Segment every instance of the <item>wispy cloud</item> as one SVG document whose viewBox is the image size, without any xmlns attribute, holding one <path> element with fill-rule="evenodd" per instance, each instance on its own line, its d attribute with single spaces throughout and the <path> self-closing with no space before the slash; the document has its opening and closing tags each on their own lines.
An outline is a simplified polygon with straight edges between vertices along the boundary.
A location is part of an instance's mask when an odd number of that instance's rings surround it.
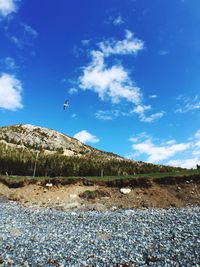
<svg viewBox="0 0 200 267">
<path fill-rule="evenodd" d="M 125 23 L 121 15 L 120 15 L 114 19 L 113 22 L 114 25 L 117 26 L 121 25 Z"/>
<path fill-rule="evenodd" d="M 184 113 L 197 110 L 200 110 L 200 98 L 197 94 L 195 97 L 190 97 L 182 95 L 181 95 L 177 97 L 177 101 L 180 102 L 177 104 L 175 112 L 178 113 Z"/>
<path fill-rule="evenodd" d="M 10 57 L 6 57 L 4 60 L 4 62 L 6 69 L 11 70 L 16 70 L 18 68 L 14 59 Z"/>
<path fill-rule="evenodd" d="M 159 112 L 152 114 L 148 116 L 144 114 L 142 114 L 140 115 L 140 119 L 141 121 L 150 123 L 155 121 L 163 117 L 165 113 L 166 112 L 163 111 Z"/>
<path fill-rule="evenodd" d="M 21 81 L 17 79 L 14 75 L 4 73 L 0 75 L 0 108 L 6 109 L 9 110 L 14 110 L 12 111 L 19 109 L 23 107 L 22 100 L 22 86 Z"/>
<path fill-rule="evenodd" d="M 179 143 L 172 139 L 165 141 L 159 140 L 157 139 L 155 140 L 149 135 L 144 132 L 138 135 L 133 136 L 128 140 L 132 142 L 132 158 L 136 157 L 140 157 L 141 155 L 145 155 L 148 162 L 157 163 L 161 163 L 166 165 L 177 166 L 185 168 L 195 168 L 196 164 L 200 164 L 200 130 L 198 130 L 193 136 L 189 138 L 184 142 Z"/>
<path fill-rule="evenodd" d="M 161 56 L 165 56 L 169 54 L 169 51 L 167 50 L 161 50 L 157 53 Z"/>
<path fill-rule="evenodd" d="M 69 94 L 72 95 L 77 93 L 78 91 L 78 89 L 74 87 L 71 87 L 68 91 Z"/>
<path fill-rule="evenodd" d="M 113 120 L 114 118 L 119 116 L 120 114 L 121 116 L 121 112 L 118 110 L 98 110 L 95 114 L 96 118 L 100 120 Z"/>
<path fill-rule="evenodd" d="M 195 134 L 194 136 L 190 138 L 191 148 L 191 149 L 186 157 L 182 159 L 175 159 L 168 162 L 169 165 L 176 166 L 180 166 L 184 168 L 196 168 L 197 163 L 199 166 L 200 164 L 200 128 Z"/>
<path fill-rule="evenodd" d="M 100 50 L 103 52 L 104 56 L 104 57 L 108 57 L 112 55 L 124 55 L 133 54 L 137 55 L 139 51 L 143 50 L 144 48 L 144 42 L 141 40 L 135 37 L 134 38 L 134 33 L 128 30 L 126 30 L 125 33 L 125 38 L 126 39 L 117 41 L 118 40 L 111 39 L 104 42 L 100 42 L 99 45 Z"/>
<path fill-rule="evenodd" d="M 96 143 L 100 141 L 98 138 L 87 131 L 85 130 L 83 130 L 79 132 L 74 135 L 74 139 L 75 138 L 84 143 Z"/>
<path fill-rule="evenodd" d="M 18 48 L 22 48 L 23 44 L 23 43 L 22 39 L 19 38 L 15 36 L 11 36 L 10 39 Z"/>
<path fill-rule="evenodd" d="M 88 46 L 90 44 L 90 40 L 89 39 L 85 39 L 81 41 L 84 46 Z"/>
<path fill-rule="evenodd" d="M 70 116 L 74 119 L 78 118 L 77 117 L 77 114 L 74 113 Z"/>
<path fill-rule="evenodd" d="M 190 144 L 189 143 L 169 144 L 164 144 L 161 146 L 154 144 L 151 139 L 147 139 L 142 142 L 133 144 L 132 147 L 137 152 L 140 154 L 146 154 L 148 157 L 147 161 L 150 162 L 154 163 L 162 161 L 167 159 L 175 155 L 179 152 L 182 152 L 189 148 Z"/>
<path fill-rule="evenodd" d="M 8 34 L 10 33 L 8 32 L 7 34 L 9 38 L 17 47 L 21 49 L 25 47 L 23 46 L 28 46 L 32 45 L 35 40 L 38 36 L 38 32 L 30 26 L 24 23 L 20 23 L 18 28 L 15 34 L 15 35 Z"/>
<path fill-rule="evenodd" d="M 141 121 L 144 122 L 148 122 L 150 123 L 158 119 L 159 119 L 164 116 L 164 112 L 163 111 L 161 112 L 155 113 L 150 115 L 146 115 L 146 111 L 150 110 L 152 109 L 151 105 L 145 106 L 147 105 L 137 105 L 139 106 L 135 106 L 137 107 L 133 109 L 133 112 L 138 114 Z"/>
<path fill-rule="evenodd" d="M 21 25 L 24 30 L 25 34 L 27 34 L 33 37 L 33 38 L 37 38 L 38 36 L 38 32 L 29 25 L 24 23 L 21 23 Z"/>
<path fill-rule="evenodd" d="M 149 98 L 153 99 L 158 97 L 158 96 L 154 94 L 155 95 L 150 95 Z"/>
<path fill-rule="evenodd" d="M 18 5 L 17 7 L 17 2 L 18 2 L 20 1 L 10 0 L 0 0 L 0 16 L 6 17 L 12 13 L 17 11 Z"/>
</svg>

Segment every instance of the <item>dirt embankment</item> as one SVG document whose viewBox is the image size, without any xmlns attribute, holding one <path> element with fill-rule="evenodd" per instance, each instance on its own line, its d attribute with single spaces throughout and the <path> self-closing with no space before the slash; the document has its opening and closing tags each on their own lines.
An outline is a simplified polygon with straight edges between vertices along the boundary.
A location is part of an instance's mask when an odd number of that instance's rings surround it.
<svg viewBox="0 0 200 267">
<path fill-rule="evenodd" d="M 83 210 L 93 209 L 100 210 L 122 208 L 155 208 L 184 207 L 190 205 L 200 205 L 200 175 L 194 175 L 190 176 L 184 176 L 157 178 L 147 177 L 133 179 L 120 179 L 108 181 L 89 180 L 84 178 L 69 178 L 71 179 L 55 178 L 47 179 L 40 181 L 33 179 L 25 179 L 20 181 L 13 181 L 0 176 L 0 195 L 12 200 L 18 201 L 28 206 L 35 206 L 53 208 L 64 210 L 78 209 Z M 120 192 L 120 188 L 130 188 L 131 192 L 128 194 L 124 194 Z"/>
</svg>

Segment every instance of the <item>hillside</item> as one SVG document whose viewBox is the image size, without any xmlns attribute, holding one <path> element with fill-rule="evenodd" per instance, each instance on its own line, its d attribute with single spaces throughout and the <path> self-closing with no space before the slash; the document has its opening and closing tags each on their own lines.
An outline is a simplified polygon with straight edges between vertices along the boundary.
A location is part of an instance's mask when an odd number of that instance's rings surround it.
<svg viewBox="0 0 200 267">
<path fill-rule="evenodd" d="M 181 169 L 167 166 L 158 165 L 130 160 L 124 158 L 112 153 L 102 151 L 86 145 L 76 139 L 53 130 L 28 124 L 19 124 L 17 125 L 0 127 L 0 174 L 32 175 L 37 161 L 37 175 L 48 176 L 98 176 L 103 173 L 105 175 L 125 175 L 141 173 L 168 172 Z"/>
<path fill-rule="evenodd" d="M 0 142 L 12 147 L 19 148 L 23 148 L 23 147 L 34 150 L 42 151 L 48 153 L 57 153 L 62 154 L 66 156 L 77 156 L 82 157 L 90 155 L 103 158 L 106 160 L 115 159 L 121 159 L 123 158 L 112 153 L 101 151 L 97 149 L 93 148 L 82 143 L 78 140 L 74 138 L 58 132 L 54 130 L 42 127 L 32 125 L 28 124 L 20 124 L 16 125 L 3 127 L 0 127 Z"/>
</svg>

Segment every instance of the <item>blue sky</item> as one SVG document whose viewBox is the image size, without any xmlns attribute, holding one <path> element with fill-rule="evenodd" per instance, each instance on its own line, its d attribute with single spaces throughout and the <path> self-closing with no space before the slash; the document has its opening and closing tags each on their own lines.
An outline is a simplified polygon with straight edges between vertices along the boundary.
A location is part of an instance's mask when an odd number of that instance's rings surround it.
<svg viewBox="0 0 200 267">
<path fill-rule="evenodd" d="M 76 0 L 70 1 L 40 0 L 0 0 L 0 126 L 25 123 L 51 128 L 75 137 L 88 144 L 100 149 L 113 152 L 132 159 L 156 163 L 191 168 L 200 162 L 200 22 L 200 0 L 100 0 Z M 69 100 L 69 108 L 63 111 L 63 103 L 65 99 Z"/>
</svg>

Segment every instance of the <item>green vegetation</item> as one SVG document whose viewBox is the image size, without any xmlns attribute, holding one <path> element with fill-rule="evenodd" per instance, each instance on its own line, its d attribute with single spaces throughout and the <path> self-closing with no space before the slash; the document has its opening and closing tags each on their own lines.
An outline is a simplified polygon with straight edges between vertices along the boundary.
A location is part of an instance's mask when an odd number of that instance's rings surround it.
<svg viewBox="0 0 200 267">
<path fill-rule="evenodd" d="M 199 174 L 199 171 L 195 170 L 184 170 L 183 168 L 183 170 L 171 172 L 167 172 L 145 173 L 132 175 L 120 176 L 106 176 L 102 177 L 98 176 L 94 177 L 91 176 L 83 177 L 89 180 L 93 180 L 108 181 L 120 179 L 135 179 L 139 178 L 150 177 L 154 179 L 159 178 L 170 177 L 187 176 Z"/>
<path fill-rule="evenodd" d="M 106 176 L 102 177 L 98 176 L 84 176 L 84 179 L 91 181 L 112 181 L 120 179 L 135 179 L 148 177 L 154 179 L 169 177 L 179 177 L 186 176 L 190 177 L 190 176 L 199 174 L 199 171 L 195 170 L 183 170 L 179 172 L 155 173 L 148 173 L 132 175 L 122 176 Z M 20 182 L 33 180 L 38 181 L 40 182 L 45 181 L 52 179 L 52 177 L 38 176 L 34 177 L 30 176 L 1 176 L 0 178 L 12 182 Z M 74 177 L 68 176 L 70 177 L 55 177 L 62 180 L 68 180 L 72 179 L 74 180 L 78 180 L 82 177 Z"/>
<path fill-rule="evenodd" d="M 108 160 L 104 157 L 93 154 L 81 157 L 68 157 L 63 155 L 62 151 L 47 154 L 41 149 L 37 160 L 36 176 L 53 177 L 59 176 L 60 177 L 89 177 L 92 179 L 99 179 L 103 169 L 104 178 L 103 176 L 101 180 L 108 179 L 113 179 L 125 177 L 128 178 L 135 178 L 145 176 L 150 176 L 155 175 L 159 177 L 168 173 L 168 175 L 178 175 L 183 172 L 189 172 L 180 168 L 176 168 L 168 166 L 156 165 L 148 163 L 114 159 Z M 36 162 L 36 156 L 38 151 L 25 147 L 15 147 L 9 146 L 3 143 L 0 143 L 0 174 L 12 176 L 12 175 L 23 176 L 32 176 Z"/>
</svg>

